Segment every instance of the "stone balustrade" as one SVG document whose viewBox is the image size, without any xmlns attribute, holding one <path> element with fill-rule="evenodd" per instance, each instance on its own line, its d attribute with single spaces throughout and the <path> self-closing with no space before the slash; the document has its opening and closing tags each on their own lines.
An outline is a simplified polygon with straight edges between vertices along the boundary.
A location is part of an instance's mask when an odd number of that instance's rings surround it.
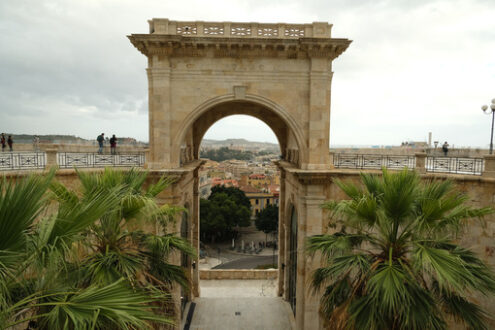
<svg viewBox="0 0 495 330">
<path fill-rule="evenodd" d="M 228 37 L 251 38 L 287 39 L 310 38 L 331 38 L 331 31 L 332 25 L 325 22 L 314 22 L 311 24 L 291 24 L 281 23 L 267 24 L 254 22 L 246 23 L 222 22 L 186 21 L 172 21 L 168 19 L 161 19 L 155 18 L 149 21 L 150 34 L 155 34 L 178 35 L 188 37 L 207 37 L 224 38 Z"/>
<path fill-rule="evenodd" d="M 120 167 L 142 167 L 145 163 L 145 152 L 119 152 L 115 154 L 104 153 L 100 154 L 92 152 L 63 152 L 54 148 L 43 151 L 35 152 L 4 152 L 0 153 L 0 171 L 25 170 L 41 170 L 54 167 L 63 168 L 75 168 Z"/>
<path fill-rule="evenodd" d="M 278 276 L 278 270 L 276 269 L 265 270 L 249 269 L 212 269 L 208 270 L 200 270 L 200 280 L 219 280 L 250 279 L 254 280 L 267 279 L 276 279 Z"/>
<path fill-rule="evenodd" d="M 495 177 L 495 156 L 487 155 L 483 157 L 456 157 L 432 156 L 425 153 L 417 153 L 413 155 L 364 154 L 338 153 L 330 152 L 331 168 L 344 169 L 350 169 L 369 170 L 385 168 L 399 170 L 404 168 L 413 169 L 420 173 L 440 173 L 470 175 L 481 175 L 485 177 Z"/>
</svg>

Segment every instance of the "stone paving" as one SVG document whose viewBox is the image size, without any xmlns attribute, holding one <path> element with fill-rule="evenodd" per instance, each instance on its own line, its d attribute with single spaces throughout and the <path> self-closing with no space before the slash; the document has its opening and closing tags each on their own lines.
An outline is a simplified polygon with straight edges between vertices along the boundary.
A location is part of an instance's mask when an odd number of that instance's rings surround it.
<svg viewBox="0 0 495 330">
<path fill-rule="evenodd" d="M 295 329 L 293 316 L 288 303 L 284 302 L 281 297 L 276 297 L 276 280 L 201 280 L 201 298 L 195 299 L 196 306 L 189 330 L 248 330 L 252 329 L 261 330 L 286 330 Z"/>
</svg>

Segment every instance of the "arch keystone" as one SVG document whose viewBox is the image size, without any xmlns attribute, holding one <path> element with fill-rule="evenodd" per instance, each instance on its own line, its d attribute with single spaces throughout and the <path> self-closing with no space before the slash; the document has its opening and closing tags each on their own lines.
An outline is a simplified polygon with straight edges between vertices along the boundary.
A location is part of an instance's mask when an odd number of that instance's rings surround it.
<svg viewBox="0 0 495 330">
<path fill-rule="evenodd" d="M 245 86 L 234 86 L 233 91 L 234 89 L 234 99 L 239 100 L 241 100 L 246 98 L 246 93 L 247 87 Z"/>
</svg>

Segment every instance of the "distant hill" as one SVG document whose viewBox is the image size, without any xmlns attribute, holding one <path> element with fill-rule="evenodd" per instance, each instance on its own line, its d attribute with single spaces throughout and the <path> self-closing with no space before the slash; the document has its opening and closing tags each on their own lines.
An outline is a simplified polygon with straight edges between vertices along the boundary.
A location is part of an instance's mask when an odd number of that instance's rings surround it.
<svg viewBox="0 0 495 330">
<path fill-rule="evenodd" d="M 262 142 L 250 141 L 243 139 L 235 139 L 217 140 L 203 139 L 201 145 L 201 149 L 216 149 L 224 147 L 227 147 L 231 149 L 247 150 L 258 151 L 263 150 L 267 150 L 279 152 L 279 145 L 274 143 L 266 142 Z"/>
<path fill-rule="evenodd" d="M 66 144 L 70 144 L 91 145 L 95 144 L 96 139 L 87 139 L 82 138 L 72 135 L 49 135 L 37 135 L 39 138 L 41 143 Z M 19 134 L 5 133 L 6 136 L 12 135 L 15 144 L 23 143 L 27 143 L 28 144 L 33 142 L 34 134 Z M 120 145 L 124 144 L 141 145 L 145 143 L 136 141 L 134 138 L 124 137 L 117 137 Z M 106 137 L 107 139 L 110 137 Z"/>
<path fill-rule="evenodd" d="M 218 140 L 202 139 L 201 148 L 206 149 L 217 149 L 222 147 L 226 147 L 233 149 L 248 151 L 255 151 L 257 152 L 262 150 L 278 152 L 280 151 L 278 144 L 267 142 L 260 142 L 250 141 L 243 139 L 234 139 Z M 38 135 L 41 143 L 68 144 L 86 144 L 93 145 L 97 139 L 86 139 L 72 135 L 46 134 L 48 135 Z M 15 143 L 32 143 L 35 134 L 16 134 L 5 132 L 6 136 L 11 135 Z M 141 145 L 146 143 L 127 137 L 117 137 L 121 144 L 136 144 Z"/>
</svg>

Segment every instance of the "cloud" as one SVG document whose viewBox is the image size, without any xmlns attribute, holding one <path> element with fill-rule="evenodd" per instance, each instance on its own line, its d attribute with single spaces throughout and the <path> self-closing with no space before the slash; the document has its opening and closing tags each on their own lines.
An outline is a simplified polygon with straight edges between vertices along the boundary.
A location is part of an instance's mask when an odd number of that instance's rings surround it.
<svg viewBox="0 0 495 330">
<path fill-rule="evenodd" d="M 71 1 L 67 0 L 18 0 L 0 2 L 0 119 L 2 130 L 23 133 L 53 133 L 72 134 L 92 138 L 103 130 L 144 140 L 148 139 L 146 58 L 132 47 L 125 35 L 133 33 L 148 33 L 147 20 L 154 17 L 166 17 L 178 20 L 252 21 L 305 23 L 315 21 L 328 21 L 333 24 L 333 36 L 353 39 L 350 48 L 333 63 L 334 77 L 332 83 L 331 142 L 337 144 L 397 144 L 407 139 L 424 139 L 431 130 L 435 138 L 459 145 L 487 146 L 489 136 L 490 118 L 481 114 L 480 105 L 494 99 L 495 73 L 495 2 L 488 0 L 386 0 L 246 1 L 191 1 L 183 2 L 112 0 Z M 233 117 L 212 127 L 209 137 L 238 137 L 246 125 L 253 125 L 242 137 L 253 140 L 266 139 L 275 143 L 275 136 L 264 127 L 245 117 Z"/>
</svg>

